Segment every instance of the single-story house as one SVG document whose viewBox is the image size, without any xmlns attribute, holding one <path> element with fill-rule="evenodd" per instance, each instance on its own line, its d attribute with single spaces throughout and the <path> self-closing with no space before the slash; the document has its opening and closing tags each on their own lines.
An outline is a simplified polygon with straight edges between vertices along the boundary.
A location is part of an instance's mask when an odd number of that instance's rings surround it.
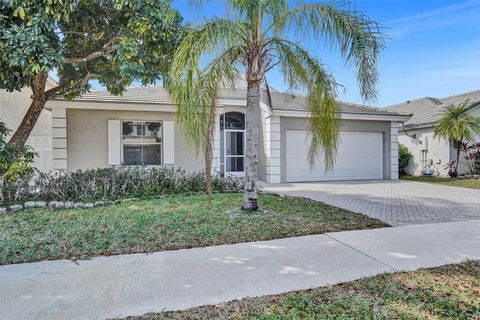
<svg viewBox="0 0 480 320">
<path fill-rule="evenodd" d="M 72 170 L 124 165 L 167 166 L 181 167 L 188 171 L 204 170 L 204 158 L 201 152 L 197 153 L 193 147 L 187 144 L 175 115 L 175 107 L 165 89 L 160 86 L 129 88 L 122 96 L 113 96 L 104 91 L 92 92 L 72 101 L 57 99 L 48 102 L 47 107 L 52 111 L 53 165 L 54 170 Z M 268 95 L 265 89 L 261 91 L 261 119 L 262 127 L 260 140 L 259 178 L 270 183 L 312 181 L 377 179 L 398 180 L 398 159 L 397 136 L 398 128 L 401 123 L 409 120 L 410 116 L 384 110 L 346 103 L 341 103 L 340 139 L 335 167 L 326 173 L 321 156 L 314 168 L 310 168 L 308 158 L 307 112 L 304 98 L 272 90 Z M 213 168 L 222 174 L 240 176 L 244 175 L 246 88 L 241 86 L 220 90 L 216 108 Z"/>
<path fill-rule="evenodd" d="M 52 170 L 52 120 L 51 111 L 44 109 L 41 113 L 26 143 L 29 146 L 38 154 L 34 159 L 32 166 L 40 171 L 45 172 Z M 10 134 L 7 136 L 7 140 L 11 137 L 22 121 L 32 101 L 31 99 L 32 91 L 30 88 L 24 88 L 20 91 L 9 92 L 5 90 L 0 90 L 0 121 L 6 124 L 7 128 L 11 130 Z M 48 76 L 46 86 L 46 90 L 53 88 L 57 85 L 57 81 Z"/>
<path fill-rule="evenodd" d="M 456 160 L 456 152 L 446 139 L 434 138 L 434 126 L 436 121 L 441 117 L 442 111 L 448 105 L 457 105 L 466 103 L 471 106 L 469 111 L 476 116 L 480 116 L 480 90 L 470 92 L 443 98 L 438 98 L 426 97 L 408 101 L 387 107 L 386 110 L 394 112 L 414 115 L 399 128 L 399 142 L 407 147 L 413 156 L 407 168 L 407 173 L 415 175 L 421 175 L 427 171 L 432 171 L 434 175 L 447 176 L 448 171 L 444 169 L 446 163 L 450 160 Z M 468 169 L 461 155 L 461 160 L 459 166 L 459 174 L 465 174 Z M 480 141 L 480 137 L 476 136 L 473 141 Z"/>
</svg>

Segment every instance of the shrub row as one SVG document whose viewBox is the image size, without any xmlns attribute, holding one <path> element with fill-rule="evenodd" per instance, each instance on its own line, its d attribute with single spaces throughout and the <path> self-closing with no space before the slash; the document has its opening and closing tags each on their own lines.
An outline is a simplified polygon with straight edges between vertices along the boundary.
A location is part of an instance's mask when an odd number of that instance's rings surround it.
<svg viewBox="0 0 480 320">
<path fill-rule="evenodd" d="M 148 168 L 126 167 L 124 168 L 103 168 L 88 170 L 80 170 L 73 172 L 40 173 L 31 179 L 19 179 L 12 181 L 4 180 L 0 182 L 0 204 L 5 205 L 27 201 L 41 200 L 46 201 L 110 201 L 132 197 L 146 197 L 169 194 L 178 194 L 190 192 L 205 192 L 205 177 L 203 172 L 188 173 L 184 170 L 162 167 Z M 216 192 L 235 192 L 243 189 L 243 180 L 232 177 L 222 177 L 219 173 L 212 176 L 212 190 Z"/>
</svg>

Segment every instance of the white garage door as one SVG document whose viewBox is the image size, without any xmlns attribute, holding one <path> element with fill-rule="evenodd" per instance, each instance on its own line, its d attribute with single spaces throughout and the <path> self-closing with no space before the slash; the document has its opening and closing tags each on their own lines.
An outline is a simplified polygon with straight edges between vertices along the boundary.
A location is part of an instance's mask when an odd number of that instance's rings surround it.
<svg viewBox="0 0 480 320">
<path fill-rule="evenodd" d="M 315 166 L 311 170 L 308 158 L 308 153 L 310 142 L 306 131 L 299 131 L 287 130 L 286 135 L 286 182 L 316 181 L 349 180 L 382 179 L 383 148 L 382 133 L 372 132 L 341 132 L 338 147 L 338 151 L 334 168 L 326 173 L 323 158 L 323 154 L 320 155 Z"/>
</svg>

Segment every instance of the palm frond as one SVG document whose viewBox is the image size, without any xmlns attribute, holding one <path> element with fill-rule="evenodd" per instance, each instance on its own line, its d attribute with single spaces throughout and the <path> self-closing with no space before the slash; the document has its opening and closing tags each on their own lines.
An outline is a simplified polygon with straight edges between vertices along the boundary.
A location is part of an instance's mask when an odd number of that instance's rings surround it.
<svg viewBox="0 0 480 320">
<path fill-rule="evenodd" d="M 216 58 L 204 69 L 200 78 L 200 82 L 195 85 L 200 89 L 198 98 L 202 122 L 204 121 L 206 116 L 210 113 L 210 109 L 215 107 L 212 102 L 214 100 L 218 93 L 219 88 L 233 86 L 240 73 L 240 72 L 236 67 L 237 62 L 243 53 L 243 48 L 239 47 L 231 47 Z M 208 131 L 202 131 L 208 135 L 204 138 L 204 142 L 212 138 L 213 132 L 209 132 Z"/>
<path fill-rule="evenodd" d="M 337 150 L 337 144 L 339 133 L 339 110 L 335 99 L 336 95 L 337 84 L 333 78 L 325 69 L 319 61 L 298 45 L 288 40 L 276 38 L 271 38 L 268 44 L 271 50 L 275 50 L 281 70 L 287 82 L 291 88 L 300 87 L 307 90 L 306 103 L 307 108 L 311 115 L 309 118 L 309 132 L 311 139 L 309 154 L 309 162 L 312 167 L 316 160 L 323 150 L 324 156 L 325 167 L 327 171 L 333 167 Z"/>
<path fill-rule="evenodd" d="M 205 117 L 211 104 L 211 98 L 214 93 L 213 85 L 221 79 L 206 78 L 206 73 L 219 74 L 218 68 L 225 68 L 226 78 L 231 72 L 234 61 L 242 51 L 242 47 L 235 44 L 242 43 L 243 37 L 242 31 L 244 27 L 239 23 L 224 19 L 214 18 L 189 32 L 177 50 L 171 66 L 171 70 L 167 82 L 167 87 L 177 108 L 177 119 L 181 128 L 185 134 L 186 140 L 198 149 L 201 145 L 204 138 L 205 127 L 207 122 Z M 206 72 L 200 68 L 200 60 L 207 54 L 214 55 L 216 52 L 218 56 L 206 67 Z M 212 63 L 218 63 L 218 67 L 212 68 Z M 213 82 L 211 87 L 206 80 Z M 229 66 L 223 61 L 230 61 Z"/>
<path fill-rule="evenodd" d="M 171 74 L 176 78 L 180 78 L 185 70 L 191 70 L 199 67 L 199 63 L 202 56 L 206 54 L 224 50 L 227 48 L 245 43 L 245 34 L 241 31 L 245 30 L 245 26 L 240 22 L 214 17 L 198 27 L 189 31 L 177 50 L 171 66 Z"/>
<path fill-rule="evenodd" d="M 285 16 L 275 20 L 278 29 L 282 30 L 284 27 L 293 30 L 299 35 L 311 35 L 314 40 L 322 40 L 329 44 L 331 48 L 337 48 L 345 59 L 347 64 L 353 64 L 356 68 L 357 80 L 359 84 L 361 96 L 365 101 L 374 100 L 378 97 L 377 86 L 379 79 L 377 68 L 377 61 L 380 51 L 384 46 L 384 41 L 385 37 L 379 25 L 364 15 L 346 5 L 343 2 L 339 5 L 334 3 L 326 4 L 322 3 L 308 4 L 301 5 L 294 8 Z"/>
<path fill-rule="evenodd" d="M 470 112 L 471 106 L 467 103 L 459 105 L 449 105 L 444 108 L 441 113 L 441 117 L 436 121 L 434 129 L 434 137 L 439 138 L 443 138 L 449 141 L 454 146 L 465 140 L 473 140 L 473 133 L 480 133 L 480 117 L 476 117 Z"/>
</svg>

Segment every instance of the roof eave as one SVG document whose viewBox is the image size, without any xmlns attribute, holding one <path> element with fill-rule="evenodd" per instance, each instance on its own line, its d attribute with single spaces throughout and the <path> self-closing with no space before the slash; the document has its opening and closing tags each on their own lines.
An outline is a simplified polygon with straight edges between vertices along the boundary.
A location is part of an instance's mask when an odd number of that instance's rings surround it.
<svg viewBox="0 0 480 320">
<path fill-rule="evenodd" d="M 403 127 L 405 130 L 418 129 L 433 127 L 435 122 L 436 121 L 428 121 L 430 122 L 414 123 L 408 124 L 404 124 Z"/>
<path fill-rule="evenodd" d="M 385 121 L 407 122 L 413 115 L 394 114 L 378 113 L 371 112 L 367 113 L 363 112 L 357 112 L 345 111 L 340 113 L 340 118 L 346 120 L 362 120 Z M 273 111 L 273 115 L 295 117 L 311 117 L 311 113 L 306 110 L 298 110 L 286 109 L 275 108 Z"/>
</svg>

